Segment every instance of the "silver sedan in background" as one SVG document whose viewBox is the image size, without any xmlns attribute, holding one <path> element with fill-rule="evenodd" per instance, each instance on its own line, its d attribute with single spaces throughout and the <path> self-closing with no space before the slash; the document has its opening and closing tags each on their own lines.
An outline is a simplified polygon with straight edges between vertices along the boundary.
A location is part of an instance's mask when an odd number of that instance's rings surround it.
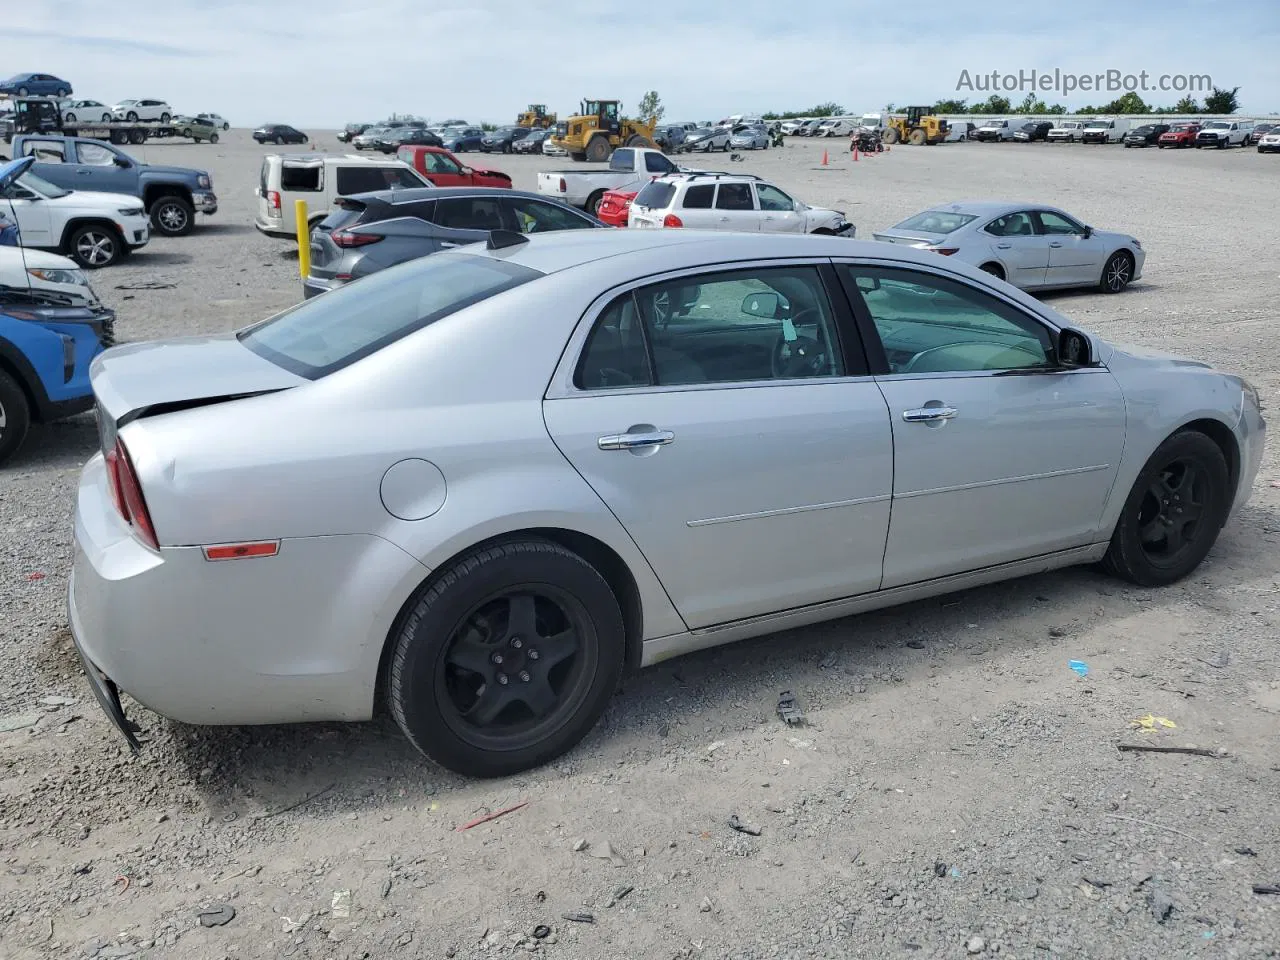
<svg viewBox="0 0 1280 960">
<path fill-rule="evenodd" d="M 744 126 L 735 129 L 731 135 L 728 147 L 735 150 L 756 149 L 768 149 L 771 138 L 766 126 Z"/>
<path fill-rule="evenodd" d="M 93 691 L 122 734 L 138 747 L 119 693 L 183 723 L 235 724 L 368 719 L 381 699 L 406 737 L 427 756 L 466 775 L 508 775 L 548 761 L 576 745 L 600 718 L 624 671 L 706 647 L 1055 568 L 1103 561 L 1110 573 L 1148 588 L 1170 584 L 1194 571 L 1253 487 L 1266 431 L 1254 388 L 1205 364 L 1108 344 L 1019 290 L 955 259 L 912 248 L 831 237 L 594 229 L 526 237 L 495 230 L 489 242 L 396 265 L 232 334 L 116 346 L 91 366 L 103 445 L 80 475 L 68 618 Z"/>
<path fill-rule="evenodd" d="M 676 152 L 710 152 L 714 150 L 728 151 L 731 134 L 727 128 L 713 128 L 705 127 L 692 130 L 687 133 L 684 141 L 676 148 Z"/>
<path fill-rule="evenodd" d="M 1146 254 L 1139 240 L 1127 234 L 1099 231 L 1055 207 L 1027 202 L 958 202 L 926 210 L 873 235 L 875 239 L 925 249 L 972 265 L 1025 290 L 1079 287 L 1095 287 L 1107 293 L 1120 293 L 1130 282 L 1141 277 Z"/>
</svg>

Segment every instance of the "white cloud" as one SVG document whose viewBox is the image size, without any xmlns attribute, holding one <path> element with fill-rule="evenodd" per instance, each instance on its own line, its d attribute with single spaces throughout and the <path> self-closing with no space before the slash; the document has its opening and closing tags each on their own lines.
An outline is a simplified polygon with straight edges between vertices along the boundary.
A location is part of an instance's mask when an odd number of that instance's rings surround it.
<svg viewBox="0 0 1280 960">
<path fill-rule="evenodd" d="M 670 118 L 709 119 L 733 112 L 806 107 L 830 99 L 857 111 L 953 96 L 959 72 L 1040 70 L 1209 73 L 1220 86 L 1239 86 L 1246 111 L 1280 110 L 1277 58 L 1243 54 L 1275 48 L 1280 36 L 1274 3 L 1206 6 L 1177 0 L 1116 3 L 1080 0 L 1068 8 L 991 2 L 978 9 L 932 0 L 888 6 L 863 0 L 714 0 L 672 5 L 572 0 L 165 0 L 117 0 L 106 16 L 100 4 L 81 0 L 36 0 L 5 11 L 11 68 L 49 71 L 72 81 L 79 95 L 112 101 L 127 97 L 162 96 L 181 111 L 216 110 L 240 125 L 270 120 L 320 127 L 399 112 L 505 122 L 532 100 L 564 113 L 584 97 L 616 97 L 633 107 L 650 87 L 661 92 Z M 1240 38 L 1231 44 L 1202 43 L 1207 17 L 1215 34 Z M 1113 98 L 1092 94 L 1066 98 L 1049 92 L 1042 97 L 1076 104 Z M 1173 102 L 1177 95 L 1149 94 L 1149 102 Z"/>
</svg>

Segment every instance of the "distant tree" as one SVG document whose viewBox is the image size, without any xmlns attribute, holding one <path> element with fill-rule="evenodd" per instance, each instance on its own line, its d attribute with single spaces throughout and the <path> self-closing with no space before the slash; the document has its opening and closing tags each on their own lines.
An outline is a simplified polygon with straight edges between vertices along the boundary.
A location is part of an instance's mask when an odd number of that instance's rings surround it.
<svg viewBox="0 0 1280 960">
<path fill-rule="evenodd" d="M 1067 113 L 1067 108 L 1061 104 L 1053 104 L 1045 109 L 1044 113 L 1052 115 L 1062 115 Z"/>
<path fill-rule="evenodd" d="M 967 114 L 970 110 L 966 100 L 962 99 L 944 99 L 936 102 L 933 106 L 933 111 L 937 114 Z"/>
<path fill-rule="evenodd" d="M 1212 114 L 1233 114 L 1239 107 L 1239 101 L 1237 95 L 1239 88 L 1238 86 L 1229 90 L 1213 87 L 1212 93 L 1205 98 L 1205 108 L 1204 112 Z"/>
<path fill-rule="evenodd" d="M 1028 93 L 1024 98 L 1017 106 L 1012 109 L 1014 113 L 1035 115 L 1045 112 L 1046 106 L 1044 102 L 1036 97 L 1034 93 Z"/>
<path fill-rule="evenodd" d="M 1169 112 L 1177 113 L 1194 114 L 1204 112 L 1201 106 L 1196 99 L 1190 96 L 1184 96 L 1176 103 L 1172 107 Z"/>
<path fill-rule="evenodd" d="M 970 106 L 970 112 L 974 114 L 1006 114 L 1011 112 L 1011 104 L 1008 98 L 993 94 L 985 101 L 980 101 Z"/>
<path fill-rule="evenodd" d="M 662 119 L 665 114 L 665 109 L 661 102 L 660 96 L 656 90 L 650 90 L 643 95 L 638 107 L 639 118 L 646 120 L 650 118 Z"/>
<path fill-rule="evenodd" d="M 841 115 L 846 112 L 844 106 L 833 101 L 819 103 L 812 108 L 807 115 L 821 117 Z"/>
</svg>

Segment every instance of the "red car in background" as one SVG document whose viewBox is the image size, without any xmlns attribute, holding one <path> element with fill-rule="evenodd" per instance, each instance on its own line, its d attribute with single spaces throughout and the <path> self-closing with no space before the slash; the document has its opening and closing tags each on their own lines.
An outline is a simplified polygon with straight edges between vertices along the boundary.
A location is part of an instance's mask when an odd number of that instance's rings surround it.
<svg viewBox="0 0 1280 960">
<path fill-rule="evenodd" d="M 628 227 L 630 205 L 637 194 L 653 177 L 639 179 L 606 191 L 600 201 L 596 216 L 605 223 L 617 227 Z"/>
<path fill-rule="evenodd" d="M 1169 130 L 1159 136 L 1157 143 L 1159 148 L 1172 147 L 1194 147 L 1197 136 L 1201 128 L 1200 123 L 1176 123 L 1171 126 Z"/>
<path fill-rule="evenodd" d="M 396 152 L 397 159 L 409 165 L 437 187 L 457 187 L 474 186 L 512 188 L 512 177 L 500 171 L 470 167 L 463 164 L 449 151 L 441 147 L 414 145 L 403 145 Z"/>
</svg>

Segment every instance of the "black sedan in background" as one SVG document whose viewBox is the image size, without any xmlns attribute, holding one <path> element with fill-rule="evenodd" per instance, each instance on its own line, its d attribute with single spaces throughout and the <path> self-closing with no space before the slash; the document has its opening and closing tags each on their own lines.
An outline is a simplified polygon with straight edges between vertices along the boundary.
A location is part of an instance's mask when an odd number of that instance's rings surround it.
<svg viewBox="0 0 1280 960">
<path fill-rule="evenodd" d="M 1170 125 L 1162 123 L 1144 124 L 1129 131 L 1124 137 L 1122 142 L 1126 148 L 1157 145 L 1161 135 L 1170 130 Z"/>
<path fill-rule="evenodd" d="M 309 142 L 306 134 L 289 125 L 281 124 L 264 124 L 252 132 L 252 138 L 260 144 L 270 143 L 277 144 L 303 144 Z"/>
<path fill-rule="evenodd" d="M 513 152 L 513 144 L 528 136 L 532 128 L 517 126 L 509 126 L 485 133 L 481 140 L 480 149 L 485 153 L 494 152 L 509 153 Z"/>
<path fill-rule="evenodd" d="M 400 146 L 411 145 L 417 145 L 439 147 L 443 146 L 442 138 L 422 127 L 401 127 L 388 130 L 385 135 L 379 137 L 376 141 L 375 147 L 385 154 L 394 154 Z"/>
<path fill-rule="evenodd" d="M 1026 122 L 1014 134 L 1012 139 L 1016 142 L 1023 142 L 1046 141 L 1050 130 L 1054 128 L 1051 121 Z"/>
<path fill-rule="evenodd" d="M 608 228 L 604 223 L 575 208 L 536 194 L 501 188 L 457 187 L 453 188 L 415 188 L 365 193 L 338 198 L 328 216 L 311 232 L 311 270 L 303 282 L 305 296 L 309 298 L 395 264 L 448 249 L 486 240 L 493 229 L 526 234 L 575 229 Z"/>
</svg>

